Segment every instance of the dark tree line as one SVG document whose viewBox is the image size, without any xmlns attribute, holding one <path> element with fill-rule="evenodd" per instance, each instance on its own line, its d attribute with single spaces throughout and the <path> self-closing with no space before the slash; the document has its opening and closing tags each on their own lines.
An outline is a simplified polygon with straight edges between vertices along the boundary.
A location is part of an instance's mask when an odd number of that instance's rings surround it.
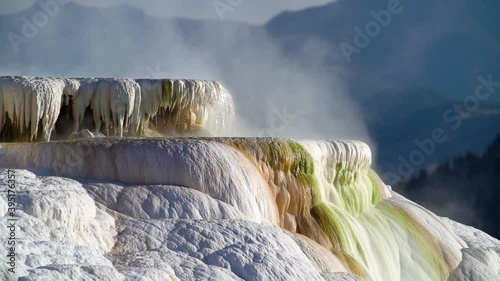
<svg viewBox="0 0 500 281">
<path fill-rule="evenodd" d="M 483 155 L 479 156 L 469 153 L 451 160 L 432 168 L 421 171 L 419 175 L 399 184 L 394 188 L 405 196 L 431 210 L 441 216 L 445 216 L 455 220 L 481 229 L 495 237 L 500 239 L 500 136 L 499 134 Z"/>
</svg>

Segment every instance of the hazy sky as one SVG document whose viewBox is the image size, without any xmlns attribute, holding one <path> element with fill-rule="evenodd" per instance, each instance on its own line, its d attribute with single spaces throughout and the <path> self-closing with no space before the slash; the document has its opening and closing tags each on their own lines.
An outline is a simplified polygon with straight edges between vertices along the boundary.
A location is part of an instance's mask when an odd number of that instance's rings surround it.
<svg viewBox="0 0 500 281">
<path fill-rule="evenodd" d="M 333 1 L 331 0 L 139 0 L 70 0 L 84 5 L 101 6 L 119 5 L 125 3 L 140 7 L 148 13 L 158 16 L 171 17 L 180 17 L 212 19 L 219 19 L 234 20 L 252 23 L 261 24 L 265 22 L 280 12 L 287 10 L 297 10 L 313 6 L 321 5 Z M 34 4 L 37 0 L 0 0 L 0 14 L 8 14 L 17 12 L 27 8 Z M 44 2 L 57 0 L 38 0 Z"/>
</svg>

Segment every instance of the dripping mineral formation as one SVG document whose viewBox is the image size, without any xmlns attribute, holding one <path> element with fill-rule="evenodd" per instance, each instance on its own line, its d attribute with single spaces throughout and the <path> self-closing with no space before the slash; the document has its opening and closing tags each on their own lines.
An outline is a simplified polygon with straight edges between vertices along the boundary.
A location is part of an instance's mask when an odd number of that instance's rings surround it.
<svg viewBox="0 0 500 281">
<path fill-rule="evenodd" d="M 402 280 L 500 280 L 500 242 L 477 230 L 437 216 L 400 196 L 385 185 L 371 168 L 371 152 L 366 144 L 355 141 L 306 141 L 282 139 L 224 138 L 219 135 L 229 134 L 234 113 L 231 97 L 218 82 L 166 80 L 95 79 L 3 77 L 0 84 L 1 136 L 5 142 L 0 144 L 0 185 L 9 186 L 10 175 L 15 175 L 16 259 L 15 275 L 8 271 L 10 264 L 1 263 L 2 279 L 45 280 L 366 280 L 380 281 Z M 0 194 L 0 211 L 2 223 L 6 226 L 12 212 L 8 193 Z M 10 250 L 7 227 L 1 227 L 1 256 L 7 256 Z M 185 135 L 198 138 L 178 138 Z"/>
<path fill-rule="evenodd" d="M 110 136 L 196 136 L 223 135 L 230 131 L 234 111 L 231 97 L 220 83 L 211 81 L 173 80 L 92 79 L 9 77 L 0 77 L 0 141 L 48 141 L 52 139 L 65 139 L 72 133 L 85 129 Z"/>
</svg>

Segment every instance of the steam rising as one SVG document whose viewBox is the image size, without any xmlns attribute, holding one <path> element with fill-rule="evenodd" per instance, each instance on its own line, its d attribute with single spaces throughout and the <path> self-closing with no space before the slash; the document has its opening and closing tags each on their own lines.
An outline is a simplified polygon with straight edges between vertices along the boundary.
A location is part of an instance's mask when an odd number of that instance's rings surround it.
<svg viewBox="0 0 500 281">
<path fill-rule="evenodd" d="M 235 136 L 268 136 L 301 138 L 343 138 L 358 139 L 370 143 L 368 133 L 357 108 L 350 100 L 348 90 L 338 77 L 339 71 L 327 70 L 319 66 L 328 53 L 321 42 L 306 42 L 300 57 L 289 58 L 282 52 L 277 43 L 270 39 L 260 27 L 244 25 L 228 22 L 202 22 L 187 20 L 168 20 L 160 18 L 153 18 L 134 8 L 126 6 L 101 9 L 82 7 L 71 2 L 60 7 L 60 12 L 27 43 L 20 47 L 20 53 L 16 54 L 4 44 L 4 52 L 16 57 L 18 64 L 0 66 L 0 75 L 58 76 L 67 77 L 123 77 L 146 78 L 184 78 L 221 81 L 233 96 L 238 118 Z M 28 19 L 41 8 L 36 5 L 31 9 L 24 12 Z M 19 33 L 23 25 L 12 25 L 12 29 L 6 31 Z M 25 14 L 13 15 L 20 18 Z"/>
</svg>

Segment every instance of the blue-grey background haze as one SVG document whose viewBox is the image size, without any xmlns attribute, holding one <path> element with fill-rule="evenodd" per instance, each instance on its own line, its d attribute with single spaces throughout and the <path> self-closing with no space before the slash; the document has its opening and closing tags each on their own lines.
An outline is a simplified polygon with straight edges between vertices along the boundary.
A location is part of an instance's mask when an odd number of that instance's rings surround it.
<svg viewBox="0 0 500 281">
<path fill-rule="evenodd" d="M 218 14 L 214 12 L 217 1 L 207 0 L 106 0 L 68 0 L 85 6 L 96 7 L 111 7 L 125 4 L 135 6 L 150 15 L 161 17 L 180 17 L 194 19 L 218 19 Z M 226 15 L 227 19 L 242 22 L 256 24 L 262 24 L 281 12 L 288 10 L 300 10 L 306 8 L 328 3 L 331 0 L 281 0 L 277 1 L 255 0 L 233 0 L 229 1 L 222 0 L 218 3 L 229 4 L 241 1 L 241 7 Z M 37 0 L 2 0 L 2 9 L 0 9 L 0 14 L 10 14 L 22 11 L 34 5 Z"/>
</svg>

